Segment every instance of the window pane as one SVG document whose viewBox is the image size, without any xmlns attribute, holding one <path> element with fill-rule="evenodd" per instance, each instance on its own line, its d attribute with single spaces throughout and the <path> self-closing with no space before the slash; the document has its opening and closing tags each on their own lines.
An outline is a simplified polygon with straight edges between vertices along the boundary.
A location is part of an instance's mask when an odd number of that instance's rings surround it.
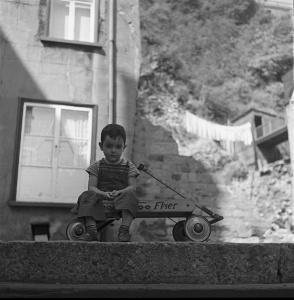
<svg viewBox="0 0 294 300">
<path fill-rule="evenodd" d="M 56 0 L 52 0 L 51 3 L 50 21 L 49 28 L 49 36 L 56 38 L 63 39 L 68 39 L 69 31 L 68 33 L 69 7 L 69 3 L 68 1 Z"/>
<path fill-rule="evenodd" d="M 75 25 L 75 40 L 83 41 L 87 42 L 91 42 L 90 31 L 90 6 L 88 5 L 83 5 L 77 4 L 76 6 Z"/>
<path fill-rule="evenodd" d="M 59 168 L 58 170 L 57 177 L 56 198 L 62 199 L 62 202 L 76 202 L 76 201 L 78 197 L 83 191 L 87 190 L 88 180 L 88 174 L 83 170 Z"/>
<path fill-rule="evenodd" d="M 89 141 L 88 131 L 89 113 L 84 111 L 62 110 L 61 115 L 60 137 L 59 148 L 59 158 L 58 167 L 64 167 L 83 168 L 87 167 L 87 164 Z"/>
<path fill-rule="evenodd" d="M 44 201 L 50 201 L 51 196 L 52 176 L 52 168 L 29 167 L 23 166 L 21 169 L 19 176 L 18 200 L 39 202 Z"/>
<path fill-rule="evenodd" d="M 23 139 L 23 144 L 21 162 L 22 165 L 49 166 L 51 166 L 52 160 L 53 135 L 54 129 L 55 110 L 51 108 L 37 107 L 27 106 L 25 113 L 25 125 Z"/>
<path fill-rule="evenodd" d="M 95 9 L 95 0 L 82 0 L 78 1 L 72 0 L 51 0 L 51 5 L 49 27 L 49 36 L 55 38 L 74 40 L 89 42 L 94 42 L 93 37 L 91 33 L 94 31 L 94 27 Z"/>
<path fill-rule="evenodd" d="M 39 136 L 53 136 L 54 127 L 55 109 L 51 108 L 41 107 L 26 106 L 25 119 L 25 134 L 27 134 Z"/>
<path fill-rule="evenodd" d="M 80 195 L 87 187 L 88 176 L 85 170 L 89 163 L 89 152 L 91 133 L 89 133 L 89 111 L 84 111 L 70 110 L 62 109 L 61 113 L 60 128 L 60 133 L 58 161 L 56 194 L 55 195 L 56 199 L 62 199 L 62 202 L 70 203 L 76 201 L 77 195 Z"/>
</svg>

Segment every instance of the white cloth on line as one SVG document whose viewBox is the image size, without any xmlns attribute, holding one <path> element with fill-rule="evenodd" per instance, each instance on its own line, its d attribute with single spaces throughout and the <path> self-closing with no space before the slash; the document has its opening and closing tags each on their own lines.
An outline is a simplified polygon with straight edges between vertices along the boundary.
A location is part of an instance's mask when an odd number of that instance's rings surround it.
<svg viewBox="0 0 294 300">
<path fill-rule="evenodd" d="M 229 126 L 213 123 L 206 120 L 202 119 L 195 115 L 187 111 L 186 110 L 185 119 L 185 125 L 187 132 L 193 133 L 201 137 L 206 138 L 212 140 L 216 140 L 221 141 L 219 140 L 230 141 L 242 141 L 246 145 L 250 145 L 253 141 L 251 128 L 251 124 L 250 122 L 237 126 Z"/>
</svg>

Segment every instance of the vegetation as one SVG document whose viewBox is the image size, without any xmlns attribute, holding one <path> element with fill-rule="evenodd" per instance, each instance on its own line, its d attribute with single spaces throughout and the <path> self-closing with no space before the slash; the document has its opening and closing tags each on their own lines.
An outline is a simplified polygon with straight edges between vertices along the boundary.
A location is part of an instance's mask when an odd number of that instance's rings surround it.
<svg viewBox="0 0 294 300">
<path fill-rule="evenodd" d="M 284 101 L 282 77 L 287 71 L 293 67 L 293 25 L 290 13 L 281 17 L 275 16 L 258 6 L 255 0 L 140 0 L 141 29 L 142 43 L 142 65 L 139 92 L 138 110 L 143 116 L 166 119 L 172 116 L 176 118 L 179 112 L 187 109 L 199 116 L 217 123 L 223 124 L 252 107 L 274 112 L 283 113 L 285 105 Z"/>
</svg>

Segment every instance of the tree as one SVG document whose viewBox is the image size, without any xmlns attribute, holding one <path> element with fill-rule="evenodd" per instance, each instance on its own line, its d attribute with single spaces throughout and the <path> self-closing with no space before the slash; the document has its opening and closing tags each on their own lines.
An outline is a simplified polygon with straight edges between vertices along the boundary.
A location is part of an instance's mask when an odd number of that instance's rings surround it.
<svg viewBox="0 0 294 300">
<path fill-rule="evenodd" d="M 293 27 L 290 16 L 276 17 L 259 8 L 254 0 L 163 0 L 159 1 L 151 0 L 140 0 L 141 12 L 142 55 L 143 59 L 141 76 L 139 84 L 139 107 L 142 114 L 157 114 L 161 116 L 172 106 L 191 110 L 196 114 L 204 118 L 223 124 L 253 105 L 258 108 L 266 107 L 275 111 L 283 111 L 283 93 L 281 87 L 281 78 L 293 65 Z"/>
</svg>

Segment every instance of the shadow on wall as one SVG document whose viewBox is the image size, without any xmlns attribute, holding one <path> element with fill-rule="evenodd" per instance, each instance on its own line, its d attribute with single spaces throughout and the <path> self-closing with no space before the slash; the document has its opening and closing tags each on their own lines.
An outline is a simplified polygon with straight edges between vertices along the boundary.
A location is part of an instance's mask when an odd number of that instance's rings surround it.
<svg viewBox="0 0 294 300">
<path fill-rule="evenodd" d="M 182 156 L 178 154 L 178 146 L 171 133 L 167 131 L 160 126 L 155 126 L 148 120 L 137 116 L 135 124 L 135 131 L 133 149 L 133 161 L 137 166 L 141 163 L 160 178 L 164 179 L 177 189 L 183 195 L 193 199 L 198 206 L 205 206 L 217 214 L 222 215 L 222 212 L 219 203 L 220 190 L 212 177 L 201 162 L 196 160 L 190 156 Z M 133 241 L 174 241 L 172 230 L 175 222 L 187 219 L 184 217 L 176 218 L 154 218 L 136 219 L 133 224 Z M 181 202 L 186 200 L 154 179 L 144 172 L 142 172 L 137 181 L 137 193 L 141 200 L 168 199 L 177 199 Z M 212 231 L 209 241 L 220 241 L 223 227 L 220 222 L 211 226 Z M 208 215 L 199 209 L 199 214 Z"/>
<path fill-rule="evenodd" d="M 8 201 L 16 203 L 16 192 L 18 161 L 20 142 L 21 120 L 22 122 L 21 109 L 21 103 L 20 98 L 25 98 L 35 100 L 48 101 L 34 77 L 41 75 L 36 73 L 40 63 L 34 55 L 32 48 L 29 49 L 22 45 L 21 50 L 17 50 L 20 44 L 11 43 L 8 38 L 2 30 L 0 30 L 0 145 L 0 211 L 0 239 L 4 241 L 15 240 L 33 240 L 33 232 L 39 226 L 48 225 L 49 235 L 51 240 L 66 240 L 65 229 L 67 224 L 72 217 L 69 208 L 53 207 L 21 206 L 9 206 Z M 28 65 L 25 65 L 21 60 L 26 60 Z"/>
</svg>

